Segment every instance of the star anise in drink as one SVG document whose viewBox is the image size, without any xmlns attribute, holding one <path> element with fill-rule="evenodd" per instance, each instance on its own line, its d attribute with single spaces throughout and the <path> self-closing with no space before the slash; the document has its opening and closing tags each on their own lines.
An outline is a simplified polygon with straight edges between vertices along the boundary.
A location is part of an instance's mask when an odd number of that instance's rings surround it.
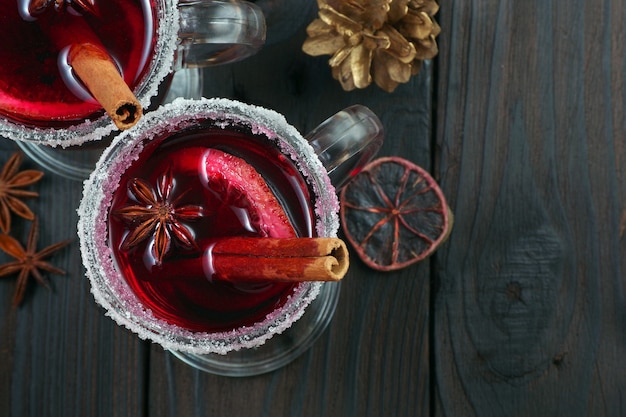
<svg viewBox="0 0 626 417">
<path fill-rule="evenodd" d="M 68 244 L 71 240 L 66 240 L 49 246 L 38 252 L 36 251 L 38 236 L 38 219 L 34 218 L 29 234 L 27 243 L 25 249 L 17 240 L 10 236 L 5 234 L 0 234 L 0 249 L 14 258 L 16 260 L 0 266 L 0 277 L 18 273 L 17 285 L 13 299 L 13 307 L 17 306 L 22 302 L 29 279 L 33 275 L 37 282 L 47 288 L 49 288 L 47 280 L 43 276 L 40 270 L 43 270 L 52 273 L 63 275 L 65 272 L 44 260 L 55 252 Z"/>
<path fill-rule="evenodd" d="M 60 11 L 64 10 L 68 5 L 80 13 L 88 13 L 98 15 L 96 7 L 95 0 L 30 0 L 29 5 L 29 13 L 32 15 L 42 14 L 49 6 L 54 5 L 55 10 Z"/>
<path fill-rule="evenodd" d="M 129 250 L 148 238 L 154 239 L 154 245 L 152 245 L 153 256 L 157 265 L 161 265 L 163 259 L 170 249 L 173 238 L 184 248 L 197 248 L 193 233 L 183 222 L 196 220 L 206 215 L 206 210 L 200 205 L 177 205 L 186 192 L 181 193 L 174 199 L 175 183 L 170 167 L 157 180 L 156 186 L 152 187 L 148 182 L 140 178 L 135 178 L 128 182 L 128 192 L 138 204 L 125 207 L 115 211 L 114 214 L 120 216 L 125 222 L 131 226 L 131 230 L 122 243 L 122 250 Z"/>
<path fill-rule="evenodd" d="M 31 210 L 20 198 L 33 197 L 38 197 L 37 192 L 20 189 L 38 181 L 43 175 L 42 171 L 33 170 L 26 170 L 18 172 L 22 159 L 22 153 L 15 153 L 7 162 L 0 172 L 0 230 L 4 233 L 9 233 L 11 226 L 11 212 L 29 220 L 33 220 L 35 216 Z"/>
</svg>

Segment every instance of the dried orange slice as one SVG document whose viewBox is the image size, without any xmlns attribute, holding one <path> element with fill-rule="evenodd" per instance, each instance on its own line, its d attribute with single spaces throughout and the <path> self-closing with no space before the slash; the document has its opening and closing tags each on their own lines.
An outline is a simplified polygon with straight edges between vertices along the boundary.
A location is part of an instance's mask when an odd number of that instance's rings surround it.
<svg viewBox="0 0 626 417">
<path fill-rule="evenodd" d="M 389 271 L 403 268 L 424 259 L 433 253 L 448 236 L 451 230 L 453 216 L 437 183 L 425 170 L 409 161 L 398 157 L 378 158 L 369 164 L 344 187 L 340 195 L 342 227 L 348 241 L 365 264 L 376 270 Z"/>
</svg>

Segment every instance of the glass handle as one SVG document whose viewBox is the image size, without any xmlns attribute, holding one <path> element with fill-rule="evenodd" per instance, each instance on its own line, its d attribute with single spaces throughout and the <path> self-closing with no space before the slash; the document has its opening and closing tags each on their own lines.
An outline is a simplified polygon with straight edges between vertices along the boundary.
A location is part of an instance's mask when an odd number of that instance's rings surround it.
<svg viewBox="0 0 626 417">
<path fill-rule="evenodd" d="M 209 0 L 179 0 L 178 5 L 180 20 L 178 55 L 178 67 L 189 68 L 212 66 L 240 61 L 254 54 L 264 45 L 266 36 L 266 27 L 264 15 L 259 7 L 246 1 Z"/>
<path fill-rule="evenodd" d="M 376 115 L 367 107 L 360 105 L 354 105 L 335 114 L 322 123 L 305 137 L 313 147 L 315 151 L 328 173 L 333 185 L 338 190 L 351 178 L 355 175 L 376 155 L 383 143 L 384 133 L 382 124 Z"/>
</svg>

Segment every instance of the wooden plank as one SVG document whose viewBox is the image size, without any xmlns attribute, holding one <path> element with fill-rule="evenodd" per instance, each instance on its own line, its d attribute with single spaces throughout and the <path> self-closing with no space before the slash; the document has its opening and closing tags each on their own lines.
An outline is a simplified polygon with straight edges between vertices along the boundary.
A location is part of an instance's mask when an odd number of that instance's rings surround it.
<svg viewBox="0 0 626 417">
<path fill-rule="evenodd" d="M 625 57 L 623 44 L 626 9 L 623 3 L 599 0 L 561 2 L 451 1 L 441 1 L 441 47 L 437 115 L 438 142 L 442 148 L 440 177 L 456 214 L 456 225 L 448 245 L 437 255 L 440 287 L 434 304 L 437 416 L 624 415 L 624 356 L 624 241 L 620 221 L 625 206 L 624 99 Z"/>
<path fill-rule="evenodd" d="M 40 193 L 39 198 L 26 201 L 40 219 L 39 249 L 63 239 L 73 239 L 71 244 L 51 257 L 50 262 L 67 272 L 65 276 L 50 276 L 51 292 L 31 282 L 23 305 L 15 310 L 10 307 L 16 279 L 7 277 L 0 280 L 0 415 L 37 416 L 141 415 L 145 403 L 144 382 L 147 348 L 127 331 L 116 326 L 93 301 L 80 259 L 76 234 L 76 208 L 82 193 L 82 184 L 47 173 L 37 186 L 31 187 Z M 31 223 L 14 217 L 13 236 L 24 243 Z M 17 148 L 13 142 L 3 139 L 0 142 L 0 162 L 4 163 Z M 24 160 L 23 168 L 37 168 L 32 161 Z M 0 262 L 7 262 L 10 258 L 1 252 Z"/>
<path fill-rule="evenodd" d="M 423 263 L 394 274 L 377 273 L 367 268 L 353 255 L 350 271 L 345 279 L 336 313 L 329 329 L 308 352 L 283 369 L 261 376 L 239 379 L 216 376 L 196 371 L 156 347 L 151 350 L 149 415 L 187 415 L 273 416 L 280 415 L 319 416 L 430 416 L 429 365 L 429 263 Z M 429 169 L 431 160 L 430 135 L 431 91 L 430 66 L 410 83 L 389 94 L 374 87 L 361 91 L 345 93 L 331 76 L 326 57 L 312 58 L 300 52 L 305 26 L 314 16 L 310 15 L 299 30 L 285 40 L 268 46 L 256 56 L 242 63 L 206 71 L 205 96 L 229 97 L 275 109 L 303 133 L 311 130 L 319 123 L 344 107 L 358 103 L 368 106 L 381 118 L 386 130 L 386 142 L 380 155 L 401 155 Z"/>
</svg>

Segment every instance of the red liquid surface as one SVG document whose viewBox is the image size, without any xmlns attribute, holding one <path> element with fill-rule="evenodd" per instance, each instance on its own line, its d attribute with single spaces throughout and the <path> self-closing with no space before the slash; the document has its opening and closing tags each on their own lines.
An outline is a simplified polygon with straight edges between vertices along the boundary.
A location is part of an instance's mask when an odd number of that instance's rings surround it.
<svg viewBox="0 0 626 417">
<path fill-rule="evenodd" d="M 28 4 L 28 0 L 1 0 L 0 5 L 0 65 L 0 116 L 26 125 L 52 127 L 63 127 L 88 118 L 94 119 L 104 114 L 101 106 L 93 100 L 73 74 L 62 55 L 59 43 L 78 42 L 90 39 L 95 35 L 117 64 L 127 84 L 133 89 L 144 77 L 150 62 L 155 40 L 155 29 L 152 0 L 95 0 L 99 14 L 76 15 L 67 7 L 58 13 L 52 5 L 32 22 L 22 18 L 18 10 L 22 3 Z"/>
<path fill-rule="evenodd" d="M 312 236 L 313 214 L 310 207 L 311 198 L 306 184 L 292 163 L 270 145 L 261 143 L 246 134 L 212 129 L 172 137 L 161 143 L 148 145 L 138 160 L 124 174 L 113 200 L 111 213 L 125 206 L 138 204 L 127 191 L 128 180 L 141 177 L 154 186 L 159 176 L 170 166 L 174 177 L 174 188 L 171 195 L 177 206 L 201 205 L 209 209 L 210 215 L 183 223 L 194 235 L 197 243 L 225 236 L 263 236 L 267 234 L 259 226 L 245 199 L 239 198 L 226 184 L 207 186 L 203 179 L 203 154 L 210 148 L 216 148 L 245 160 L 261 174 L 283 207 L 297 236 Z M 185 268 L 185 259 L 199 257 L 198 250 L 182 247 L 173 238 L 171 248 L 164 258 L 162 265 L 157 265 L 151 250 L 151 238 L 128 250 L 121 249 L 122 242 L 129 230 L 129 225 L 118 216 L 112 214 L 109 219 L 110 243 L 119 268 L 135 293 L 146 307 L 151 309 L 157 317 L 193 331 L 226 331 L 243 326 L 249 326 L 262 320 L 273 311 L 284 304 L 296 286 L 288 283 L 232 284 L 218 281 L 206 276 L 190 276 L 196 268 Z M 175 263 L 181 279 L 152 279 L 169 264 Z"/>
</svg>

